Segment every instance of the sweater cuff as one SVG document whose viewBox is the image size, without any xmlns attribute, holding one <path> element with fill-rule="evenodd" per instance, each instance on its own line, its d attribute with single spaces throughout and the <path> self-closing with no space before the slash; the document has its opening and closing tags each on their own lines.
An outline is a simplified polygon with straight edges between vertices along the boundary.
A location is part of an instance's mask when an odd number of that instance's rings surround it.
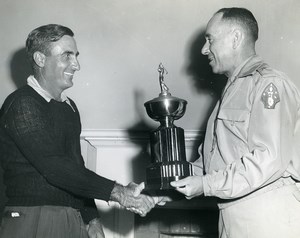
<svg viewBox="0 0 300 238">
<path fill-rule="evenodd" d="M 87 224 L 92 220 L 99 217 L 99 214 L 97 208 L 95 204 L 94 199 L 87 199 L 85 202 L 84 207 L 80 209 L 80 213 L 84 223 Z"/>
</svg>

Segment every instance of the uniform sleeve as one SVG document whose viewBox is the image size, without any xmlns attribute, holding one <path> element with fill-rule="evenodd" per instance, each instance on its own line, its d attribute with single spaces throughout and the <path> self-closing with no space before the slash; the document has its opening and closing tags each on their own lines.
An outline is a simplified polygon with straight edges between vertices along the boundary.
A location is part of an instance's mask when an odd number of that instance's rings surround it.
<svg viewBox="0 0 300 238">
<path fill-rule="evenodd" d="M 281 177 L 285 176 L 285 172 L 291 161 L 290 151 L 293 140 L 293 134 L 297 117 L 297 113 L 298 107 L 295 99 L 295 95 L 294 91 L 286 81 L 273 75 L 268 77 L 262 78 L 256 86 L 253 97 L 249 99 L 253 104 L 250 114 L 249 121 L 249 126 L 247 134 L 247 140 L 248 152 L 243 154 L 241 158 L 234 158 L 232 163 L 227 165 L 225 169 L 213 172 L 204 176 L 203 182 L 205 195 L 219 197 L 224 199 L 235 198 L 246 195 L 276 180 Z"/>
<path fill-rule="evenodd" d="M 203 152 L 202 154 L 203 143 L 199 146 L 198 150 L 199 158 L 193 162 L 191 162 L 193 169 L 193 174 L 197 176 L 200 176 L 204 175 L 204 171 L 203 164 L 204 166 L 203 159 Z"/>
<path fill-rule="evenodd" d="M 4 127 L 6 132 L 12 139 L 27 159 L 49 183 L 55 186 L 77 195 L 89 198 L 95 198 L 108 201 L 109 197 L 115 182 L 100 176 L 93 172 L 85 168 L 83 164 L 77 163 L 64 153 L 52 132 L 51 122 L 47 113 L 47 108 L 34 98 L 29 96 L 16 99 L 11 105 L 4 115 Z"/>
</svg>

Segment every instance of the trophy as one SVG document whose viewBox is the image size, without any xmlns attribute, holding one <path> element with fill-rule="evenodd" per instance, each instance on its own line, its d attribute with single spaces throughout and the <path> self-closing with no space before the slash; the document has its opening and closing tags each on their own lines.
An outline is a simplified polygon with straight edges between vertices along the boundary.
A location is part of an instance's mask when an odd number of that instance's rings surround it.
<svg viewBox="0 0 300 238">
<path fill-rule="evenodd" d="M 192 165 L 186 161 L 185 142 L 183 129 L 174 125 L 174 121 L 182 117 L 185 113 L 187 101 L 172 96 L 167 86 L 164 81 L 164 77 L 165 69 L 161 62 L 158 68 L 161 92 L 158 97 L 146 102 L 144 105 L 146 109 L 148 116 L 154 120 L 160 122 L 160 126 L 150 133 L 151 163 L 146 170 L 146 189 L 153 190 L 168 190 L 173 188 L 170 184 L 171 181 L 176 181 L 193 174 L 192 169 Z"/>
</svg>

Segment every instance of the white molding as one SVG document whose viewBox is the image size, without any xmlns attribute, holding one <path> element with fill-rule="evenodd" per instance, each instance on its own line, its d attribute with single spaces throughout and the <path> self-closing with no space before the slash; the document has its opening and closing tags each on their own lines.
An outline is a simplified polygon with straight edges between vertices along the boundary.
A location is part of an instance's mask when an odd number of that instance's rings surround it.
<svg viewBox="0 0 300 238">
<path fill-rule="evenodd" d="M 95 138 L 108 138 L 106 139 L 113 138 L 121 138 L 119 139 L 126 138 L 147 138 L 149 132 L 147 131 L 138 131 L 138 130 L 132 133 L 131 137 L 126 129 L 83 129 L 81 135 L 82 138 L 88 137 Z M 195 130 L 185 130 L 185 137 L 189 139 L 196 139 L 203 136 L 204 132 L 205 131 Z"/>
<path fill-rule="evenodd" d="M 128 146 L 136 141 L 148 143 L 149 137 L 149 132 L 145 131 L 136 131 L 128 133 L 128 131 L 123 129 L 116 129 L 110 130 L 96 129 L 94 130 L 88 129 L 82 131 L 81 136 L 81 140 L 84 140 L 88 142 L 93 146 L 105 145 L 108 146 L 119 146 L 124 145 Z M 194 142 L 202 139 L 204 135 L 204 131 L 194 130 L 185 130 L 185 142 L 187 147 L 191 146 Z"/>
</svg>

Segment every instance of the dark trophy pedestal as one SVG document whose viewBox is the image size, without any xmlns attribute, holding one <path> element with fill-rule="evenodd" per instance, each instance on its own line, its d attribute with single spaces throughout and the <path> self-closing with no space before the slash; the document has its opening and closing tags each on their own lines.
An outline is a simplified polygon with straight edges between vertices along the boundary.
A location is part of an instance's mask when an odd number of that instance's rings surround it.
<svg viewBox="0 0 300 238">
<path fill-rule="evenodd" d="M 150 133 L 151 158 L 151 162 L 146 171 L 146 189 L 153 190 L 164 190 L 173 189 L 170 185 L 170 181 L 176 181 L 193 174 L 191 164 L 186 161 L 185 142 L 183 129 L 174 125 L 174 121 L 180 118 L 184 115 L 187 103 L 185 100 L 178 98 L 172 96 L 169 91 L 163 80 L 164 71 L 165 70 L 161 63 L 158 68 L 161 91 L 158 97 L 145 103 L 145 106 L 148 116 L 153 119 L 160 122 L 160 126 L 155 130 Z"/>
</svg>

